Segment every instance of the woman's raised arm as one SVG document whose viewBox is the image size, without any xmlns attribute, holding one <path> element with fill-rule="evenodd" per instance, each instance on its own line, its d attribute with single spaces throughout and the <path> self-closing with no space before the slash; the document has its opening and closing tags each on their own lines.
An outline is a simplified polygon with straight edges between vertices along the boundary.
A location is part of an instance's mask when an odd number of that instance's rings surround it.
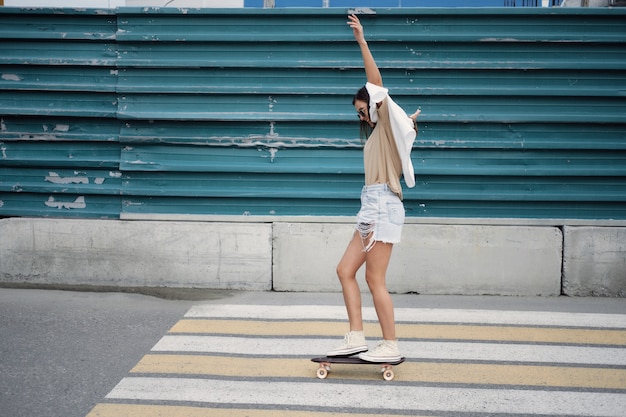
<svg viewBox="0 0 626 417">
<path fill-rule="evenodd" d="M 361 50 L 367 81 L 371 83 L 382 87 L 382 77 L 374 59 L 370 51 L 364 36 L 363 27 L 360 22 L 360 21 L 356 15 L 350 15 L 347 23 L 353 30 L 354 36 Z"/>
</svg>

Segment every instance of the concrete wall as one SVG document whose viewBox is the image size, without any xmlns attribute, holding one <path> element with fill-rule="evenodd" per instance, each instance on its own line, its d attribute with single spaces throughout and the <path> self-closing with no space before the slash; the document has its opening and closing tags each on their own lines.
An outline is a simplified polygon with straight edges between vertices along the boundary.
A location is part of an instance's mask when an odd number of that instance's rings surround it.
<svg viewBox="0 0 626 417">
<path fill-rule="evenodd" d="M 403 231 L 403 241 L 395 246 L 387 277 L 389 290 L 400 293 L 413 292 L 433 294 L 495 294 L 518 295 L 560 295 L 562 239 L 561 230 L 551 227 L 440 225 L 406 224 Z M 348 224 L 277 223 L 274 226 L 274 289 L 281 291 L 335 291 L 339 289 L 334 268 L 342 255 L 352 235 L 353 226 Z M 364 282 L 363 270 L 360 279 Z"/>
<path fill-rule="evenodd" d="M 346 222 L 258 222 L 236 223 L 197 221 L 128 221 L 9 218 L 0 220 L 0 283 L 7 285 L 70 285 L 195 288 L 294 291 L 340 291 L 334 269 L 352 234 L 352 225 Z M 405 224 L 402 242 L 395 247 L 388 275 L 388 286 L 393 293 L 416 292 L 426 294 L 560 295 L 579 295 L 626 296 L 626 227 L 578 227 L 430 224 Z M 362 270 L 359 277 L 366 290 Z"/>
<path fill-rule="evenodd" d="M 271 290 L 271 224 L 220 224 L 204 222 L 144 222 L 95 220 L 25 219 L 14 218 L 0 220 L 0 282 L 13 283 L 138 287 L 186 287 L 255 290 Z"/>
<path fill-rule="evenodd" d="M 564 232 L 563 287 L 566 294 L 578 295 L 611 296 L 626 297 L 626 227 L 565 227 Z"/>
</svg>

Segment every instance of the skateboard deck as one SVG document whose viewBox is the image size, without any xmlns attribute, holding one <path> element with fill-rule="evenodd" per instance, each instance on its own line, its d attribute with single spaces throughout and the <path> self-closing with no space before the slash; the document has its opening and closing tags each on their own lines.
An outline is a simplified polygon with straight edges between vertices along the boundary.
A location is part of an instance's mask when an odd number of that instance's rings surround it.
<svg viewBox="0 0 626 417">
<path fill-rule="evenodd" d="M 316 374 L 319 379 L 325 379 L 331 370 L 331 364 L 371 365 L 376 365 L 380 366 L 380 370 L 385 380 L 390 381 L 394 379 L 395 375 L 393 369 L 393 365 L 398 365 L 404 362 L 406 358 L 402 357 L 399 361 L 387 362 L 371 362 L 363 360 L 355 356 L 340 356 L 336 357 L 322 357 L 312 358 L 311 361 L 320 364 Z"/>
</svg>

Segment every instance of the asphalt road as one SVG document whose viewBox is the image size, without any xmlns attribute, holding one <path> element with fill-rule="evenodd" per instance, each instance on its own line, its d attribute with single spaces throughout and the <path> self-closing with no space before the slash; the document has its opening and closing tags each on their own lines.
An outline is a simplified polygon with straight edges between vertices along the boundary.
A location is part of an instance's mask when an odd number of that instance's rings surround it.
<svg viewBox="0 0 626 417">
<path fill-rule="evenodd" d="M 200 303 L 209 304 L 267 305 L 271 306 L 292 305 L 342 305 L 341 296 L 337 294 L 252 293 L 206 292 L 180 293 L 168 294 L 172 297 L 193 295 L 194 300 L 171 300 L 136 294 L 116 293 L 99 293 L 22 289 L 0 289 L 0 417 L 7 417 L 84 417 L 114 389 L 170 329 L 180 320 L 191 307 Z M 492 311 L 495 316 L 504 310 L 525 311 L 626 314 L 626 303 L 621 299 L 589 298 L 458 297 L 408 295 L 394 295 L 396 308 L 459 309 L 478 309 Z"/>
<path fill-rule="evenodd" d="M 0 289 L 0 416 L 5 417 L 47 416 L 82 417 L 118 383 L 120 379 L 190 306 L 191 301 L 169 301 L 133 294 Z"/>
</svg>

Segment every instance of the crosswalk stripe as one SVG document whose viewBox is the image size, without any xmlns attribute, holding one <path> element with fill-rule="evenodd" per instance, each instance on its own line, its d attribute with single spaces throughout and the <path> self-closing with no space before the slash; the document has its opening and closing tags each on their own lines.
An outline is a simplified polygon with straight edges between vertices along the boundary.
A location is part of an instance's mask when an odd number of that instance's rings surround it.
<svg viewBox="0 0 626 417">
<path fill-rule="evenodd" d="M 474 310 L 470 309 L 433 309 L 411 308 L 395 308 L 396 322 L 425 323 L 444 323 L 524 325 L 531 326 L 548 326 L 626 329 L 626 314 L 575 313 L 565 312 L 517 311 Z M 330 305 L 292 305 L 286 306 L 264 305 L 250 305 L 207 304 L 194 306 L 185 314 L 185 318 L 209 318 L 213 319 L 228 318 L 271 320 L 336 320 L 345 322 L 346 318 L 345 307 Z M 373 307 L 363 307 L 363 319 L 367 321 L 377 321 L 376 313 Z"/>
<path fill-rule="evenodd" d="M 128 404 L 98 404 L 87 417 L 202 417 L 367 417 L 380 416 L 379 412 L 375 414 L 370 413 L 366 414 L 362 414 L 314 411 L 305 411 L 290 409 L 282 409 L 262 410 L 235 408 L 198 407 L 184 406 L 158 405 Z M 406 417 L 406 415 L 399 415 L 384 413 L 385 417 Z M 419 416 L 413 415 L 413 417 L 421 417 Z"/>
<path fill-rule="evenodd" d="M 498 414 L 506 414 L 513 410 L 520 414 L 559 415 L 576 415 L 612 417 L 623 417 L 623 411 L 626 407 L 626 396 L 612 393 L 551 391 L 516 389 L 498 389 L 419 387 L 405 386 L 398 384 L 371 384 L 349 385 L 329 381 L 301 382 L 297 383 L 280 381 L 267 382 L 232 380 L 213 381 L 208 379 L 147 377 L 126 377 L 106 397 L 110 399 L 186 402 L 212 404 L 239 404 L 269 406 L 290 406 L 326 408 L 342 411 L 356 409 L 378 410 L 383 416 L 386 410 L 414 410 L 418 413 L 428 411 L 464 412 L 463 411 Z"/>
<path fill-rule="evenodd" d="M 495 341 L 510 341 L 538 343 L 618 345 L 626 346 L 626 330 L 572 329 L 532 327 L 457 325 L 397 324 L 396 331 L 405 339 L 435 339 L 458 340 Z M 199 319 L 183 319 L 173 326 L 169 333 L 193 333 L 276 336 L 317 336 L 339 335 L 346 331 L 346 324 L 332 321 L 266 321 Z M 365 323 L 364 328 L 366 334 L 380 337 L 380 326 L 376 323 Z"/>
<path fill-rule="evenodd" d="M 539 345 L 524 345 L 493 343 L 427 342 L 401 340 L 400 344 L 401 352 L 413 360 L 498 361 L 533 362 L 622 366 L 626 366 L 626 355 L 623 349 L 579 346 Z M 152 352 L 185 352 L 233 355 L 265 356 L 269 355 L 285 357 L 300 356 L 320 356 L 338 344 L 338 338 L 321 338 L 317 339 L 289 338 L 280 339 L 231 336 L 166 335 L 153 347 Z"/>
<path fill-rule="evenodd" d="M 482 364 L 432 363 L 406 362 L 396 368 L 396 380 L 404 382 L 492 385 L 535 386 L 566 388 L 613 389 L 626 389 L 626 370 L 576 367 Z M 248 378 L 312 378 L 318 366 L 306 359 L 258 358 L 185 355 L 150 354 L 145 356 L 130 372 L 134 373 L 196 375 Z M 375 370 L 376 366 L 344 366 L 340 374 L 343 379 L 380 379 Z"/>
</svg>

